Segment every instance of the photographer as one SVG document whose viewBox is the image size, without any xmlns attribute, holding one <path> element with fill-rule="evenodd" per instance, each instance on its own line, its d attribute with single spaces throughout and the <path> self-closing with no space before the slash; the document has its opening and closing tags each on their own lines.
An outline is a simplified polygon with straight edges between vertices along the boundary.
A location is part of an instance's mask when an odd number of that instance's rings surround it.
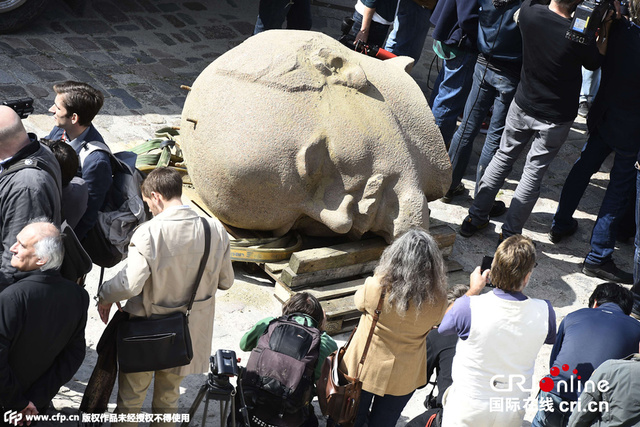
<svg viewBox="0 0 640 427">
<path fill-rule="evenodd" d="M 600 88 L 588 116 L 589 138 L 565 182 L 549 236 L 553 244 L 575 232 L 578 222 L 572 217 L 593 174 L 599 171 L 602 164 L 611 152 L 615 153 L 609 181 L 591 237 L 591 249 L 584 262 L 583 273 L 603 279 L 628 284 L 632 284 L 632 274 L 619 269 L 612 260 L 618 225 L 626 210 L 635 180 L 634 166 L 640 146 L 640 124 L 634 114 L 640 107 L 640 83 L 637 77 L 640 70 L 640 31 L 636 23 L 638 2 L 633 0 L 629 6 L 635 17 L 616 20 L 604 34 L 609 39 L 608 50 L 602 66 L 602 78 Z"/>
<path fill-rule="evenodd" d="M 264 402 L 272 403 L 272 398 L 266 390 L 262 390 L 252 387 L 252 381 L 247 379 L 252 375 L 249 371 L 243 379 L 245 397 L 248 407 L 251 421 L 251 425 L 272 425 L 297 427 L 301 425 L 307 427 L 317 426 L 318 422 L 311 404 L 306 405 L 293 413 L 289 412 L 282 417 L 277 414 L 280 404 L 264 404 Z M 293 315 L 293 320 L 302 325 L 308 324 L 319 330 L 320 334 L 318 353 L 313 378 L 313 384 L 320 378 L 323 363 L 326 358 L 337 349 L 337 343 L 323 330 L 324 318 L 324 312 L 318 300 L 312 294 L 301 292 L 292 296 L 283 307 L 283 317 Z M 270 317 L 264 319 L 259 322 L 243 336 L 240 342 L 240 348 L 244 351 L 250 351 L 260 346 L 260 338 L 270 330 L 270 325 L 275 322 L 279 322 L 282 318 L 277 319 Z M 260 353 L 252 353 L 252 357 L 257 357 Z M 248 371 L 252 365 L 251 360 L 247 366 Z M 267 363 L 263 358 L 261 364 Z M 277 354 L 278 349 L 272 348 Z M 289 353 L 292 348 L 288 348 Z"/>
</svg>

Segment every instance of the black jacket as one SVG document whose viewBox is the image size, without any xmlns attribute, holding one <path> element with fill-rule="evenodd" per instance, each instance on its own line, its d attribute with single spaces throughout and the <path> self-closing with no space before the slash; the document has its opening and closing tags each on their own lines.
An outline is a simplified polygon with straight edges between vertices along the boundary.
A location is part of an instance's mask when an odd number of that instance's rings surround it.
<svg viewBox="0 0 640 427">
<path fill-rule="evenodd" d="M 86 291 L 80 286 L 61 277 L 57 271 L 34 271 L 26 277 L 0 292 L 0 406 L 5 410 L 23 410 L 31 400 L 41 412 L 57 393 L 60 387 L 70 380 L 81 365 L 85 354 L 85 342 L 84 331 L 86 326 L 89 297 Z"/>
</svg>

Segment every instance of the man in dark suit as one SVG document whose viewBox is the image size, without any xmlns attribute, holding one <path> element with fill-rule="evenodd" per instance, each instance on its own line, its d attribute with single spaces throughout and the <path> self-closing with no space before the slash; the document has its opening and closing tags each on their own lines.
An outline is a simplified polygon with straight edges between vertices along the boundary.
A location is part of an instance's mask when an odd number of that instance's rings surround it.
<svg viewBox="0 0 640 427">
<path fill-rule="evenodd" d="M 17 236 L 16 243 L 10 248 L 13 255 L 11 263 L 24 277 L 0 293 L 0 388 L 0 406 L 3 412 L 18 411 L 18 421 L 30 421 L 25 417 L 44 411 L 61 386 L 70 380 L 82 363 L 85 353 L 85 341 L 84 332 L 86 324 L 89 299 L 87 292 L 80 286 L 61 277 L 58 271 L 64 256 L 62 239 L 58 228 L 50 222 L 34 222 L 23 228 Z"/>
<path fill-rule="evenodd" d="M 53 140 L 61 139 L 69 143 L 79 156 L 81 176 L 88 186 L 89 194 L 87 209 L 74 230 L 77 237 L 81 242 L 96 224 L 99 212 L 107 200 L 112 186 L 112 172 L 108 146 L 101 135 L 92 124 L 92 121 L 102 107 L 104 98 L 102 93 L 85 83 L 70 81 L 54 84 L 53 88 L 57 94 L 53 105 L 49 110 L 53 115 L 56 125 L 46 138 Z"/>
</svg>

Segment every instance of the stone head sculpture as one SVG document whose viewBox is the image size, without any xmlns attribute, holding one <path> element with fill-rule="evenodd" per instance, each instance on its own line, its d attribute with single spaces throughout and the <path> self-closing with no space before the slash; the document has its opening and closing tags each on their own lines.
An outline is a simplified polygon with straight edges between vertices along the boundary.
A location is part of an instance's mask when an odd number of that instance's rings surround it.
<svg viewBox="0 0 640 427">
<path fill-rule="evenodd" d="M 205 203 L 220 220 L 235 227 L 258 230 L 271 230 L 278 236 L 294 228 L 313 235 L 344 234 L 357 238 L 368 230 L 390 241 L 412 227 L 428 228 L 429 216 L 428 201 L 441 197 L 450 186 L 451 166 L 443 141 L 421 90 L 405 70 L 411 60 L 404 57 L 381 61 L 350 50 L 326 35 L 308 31 L 272 30 L 254 36 L 218 58 L 203 71 L 193 84 L 184 106 L 181 124 L 181 143 L 193 183 Z"/>
</svg>

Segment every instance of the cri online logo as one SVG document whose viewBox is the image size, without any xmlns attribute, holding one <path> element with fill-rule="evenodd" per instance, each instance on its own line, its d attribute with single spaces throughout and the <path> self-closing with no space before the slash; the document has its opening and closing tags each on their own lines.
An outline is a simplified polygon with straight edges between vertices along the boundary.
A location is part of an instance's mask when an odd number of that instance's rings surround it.
<svg viewBox="0 0 640 427">
<path fill-rule="evenodd" d="M 557 367 L 552 367 L 550 370 L 550 377 L 546 376 L 541 379 L 539 383 L 541 390 L 545 392 L 549 392 L 554 389 L 555 381 L 551 377 L 557 377 L 561 370 Z M 568 364 L 562 364 L 562 371 L 569 371 L 570 368 Z M 573 369 L 572 372 L 574 374 L 578 374 L 577 369 Z M 577 379 L 580 380 L 582 376 L 577 376 Z"/>
</svg>

